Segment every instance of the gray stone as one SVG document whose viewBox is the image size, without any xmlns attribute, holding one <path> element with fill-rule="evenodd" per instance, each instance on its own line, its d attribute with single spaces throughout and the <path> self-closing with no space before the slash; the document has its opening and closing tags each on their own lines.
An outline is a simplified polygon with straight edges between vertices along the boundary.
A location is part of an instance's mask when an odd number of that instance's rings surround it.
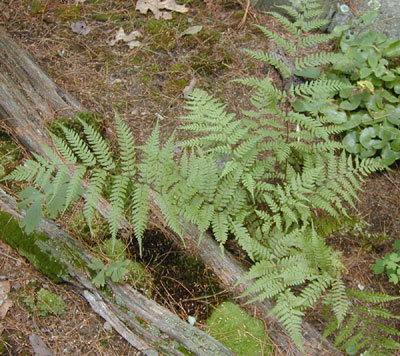
<svg viewBox="0 0 400 356">
<path fill-rule="evenodd" d="M 373 26 L 377 31 L 384 33 L 387 37 L 394 38 L 400 38 L 400 6 L 399 0 L 361 0 L 358 10 L 361 13 L 367 12 L 367 11 L 375 9 L 378 11 L 378 18 L 374 21 Z"/>
</svg>

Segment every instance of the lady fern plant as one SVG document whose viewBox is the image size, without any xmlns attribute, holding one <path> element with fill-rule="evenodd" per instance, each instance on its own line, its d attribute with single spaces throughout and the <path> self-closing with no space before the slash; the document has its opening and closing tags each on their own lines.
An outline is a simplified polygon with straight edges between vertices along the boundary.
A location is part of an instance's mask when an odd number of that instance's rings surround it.
<svg viewBox="0 0 400 356">
<path fill-rule="evenodd" d="M 149 192 L 153 191 L 167 223 L 177 234 L 181 234 L 188 223 L 193 223 L 202 231 L 210 230 L 221 245 L 233 237 L 254 263 L 244 278 L 254 282 L 243 296 L 252 295 L 251 300 L 273 299 L 276 303 L 272 311 L 284 325 L 297 345 L 302 349 L 301 323 L 306 311 L 322 299 L 332 308 L 337 326 L 345 319 L 351 305 L 341 276 L 344 270 L 339 253 L 334 251 L 317 232 L 320 219 L 324 214 L 339 219 L 347 214 L 346 206 L 354 206 L 362 177 L 381 168 L 374 160 L 351 158 L 342 149 L 342 145 L 332 139 L 332 134 L 340 132 L 334 107 L 330 102 L 331 95 L 344 87 L 341 82 L 323 79 L 301 83 L 295 80 L 296 73 L 312 73 L 314 67 L 337 60 L 336 54 L 322 52 L 301 57 L 302 51 L 329 40 L 333 36 L 308 33 L 325 23 L 314 19 L 320 12 L 317 1 L 290 1 L 294 7 L 281 6 L 295 21 L 291 21 L 276 13 L 271 13 L 292 35 L 291 41 L 259 26 L 267 38 L 277 43 L 279 50 L 275 54 L 247 51 L 253 57 L 267 62 L 279 71 L 285 85 L 281 89 L 268 78 L 244 78 L 236 81 L 250 87 L 252 110 L 244 110 L 240 115 L 228 112 L 225 105 L 201 90 L 193 90 L 189 99 L 182 129 L 190 133 L 191 138 L 181 143 L 182 152 L 177 155 L 174 134 L 162 146 L 157 126 L 143 146 L 136 146 L 132 132 L 116 113 L 115 125 L 120 152 L 112 152 L 107 142 L 88 123 L 82 122 L 83 137 L 66 128 L 62 129 L 64 137 L 52 136 L 55 150 L 45 147 L 46 159 L 37 155 L 9 175 L 6 179 L 24 180 L 34 183 L 21 192 L 22 206 L 27 207 L 25 225 L 28 232 L 38 225 L 44 209 L 52 216 L 67 209 L 76 198 L 84 197 L 83 213 L 90 229 L 100 198 L 105 195 L 111 203 L 108 218 L 111 235 L 115 241 L 122 219 L 130 220 L 140 246 L 150 210 Z M 320 103 L 318 114 L 296 112 L 290 107 L 299 98 Z M 286 51 L 293 60 L 281 55 Z"/>
</svg>

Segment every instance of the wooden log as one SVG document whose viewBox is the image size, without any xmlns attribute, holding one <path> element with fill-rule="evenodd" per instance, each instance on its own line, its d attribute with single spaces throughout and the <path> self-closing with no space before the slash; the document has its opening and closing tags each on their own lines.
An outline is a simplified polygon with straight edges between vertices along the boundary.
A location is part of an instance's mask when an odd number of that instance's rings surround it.
<svg viewBox="0 0 400 356">
<path fill-rule="evenodd" d="M 40 150 L 39 143 L 48 140 L 45 128 L 45 123 L 57 116 L 70 117 L 83 109 L 79 102 L 55 84 L 35 62 L 31 55 L 8 36 L 4 29 L 0 25 L 0 119 L 18 138 L 23 145 L 36 151 Z"/>
<path fill-rule="evenodd" d="M 156 355 L 160 352 L 165 355 L 178 356 L 183 356 L 189 352 L 198 356 L 235 356 L 235 354 L 208 334 L 184 321 L 170 311 L 154 301 L 149 299 L 128 285 L 114 283 L 107 279 L 108 290 L 99 290 L 91 283 L 90 272 L 88 265 L 95 257 L 83 246 L 76 241 L 73 237 L 66 233 L 51 221 L 44 219 L 39 230 L 47 236 L 33 237 L 30 247 L 26 242 L 30 237 L 23 234 L 16 221 L 9 218 L 21 220 L 25 213 L 19 211 L 15 200 L 0 189 L 0 216 L 1 230 L 0 237 L 25 256 L 31 257 L 31 262 L 37 262 L 36 257 L 32 255 L 30 250 L 38 247 L 50 263 L 57 262 L 60 267 L 57 277 L 75 285 L 88 301 L 94 310 L 106 320 L 133 346 L 147 355 Z M 124 322 L 128 312 L 135 316 L 135 321 L 131 316 L 129 324 Z M 4 212 L 10 214 L 5 217 Z M 175 340 L 175 344 L 170 341 Z"/>
<path fill-rule="evenodd" d="M 249 285 L 245 283 L 233 290 L 234 285 L 242 278 L 243 274 L 247 269 L 243 264 L 236 260 L 234 256 L 227 251 L 222 253 L 219 246 L 209 234 L 204 233 L 199 240 L 200 235 L 195 226 L 189 226 L 184 235 L 185 244 L 192 254 L 204 261 L 205 264 L 210 267 L 219 278 L 223 286 L 227 289 L 231 289 L 233 294 L 238 295 Z M 256 303 L 251 307 L 256 309 L 257 315 L 265 320 L 268 327 L 268 332 L 275 342 L 280 348 L 283 354 L 288 356 L 292 355 L 297 356 L 304 355 L 294 345 L 282 326 L 277 320 L 268 316 L 272 308 L 272 304 L 268 301 L 263 303 Z M 341 353 L 334 350 L 332 346 L 329 342 L 325 341 L 320 345 L 322 339 L 320 333 L 308 323 L 303 322 L 303 333 L 304 347 L 308 356 L 318 356 L 341 355 Z M 48 143 L 49 139 L 46 132 L 43 130 L 44 124 L 39 124 L 36 128 L 28 133 L 33 138 L 29 141 L 24 139 L 25 132 L 10 125 L 10 130 L 18 140 L 22 142 L 28 150 L 43 154 L 42 148 L 38 143 Z M 166 226 L 165 222 L 159 208 L 153 193 L 152 206 L 152 213 L 157 217 L 160 224 Z M 103 199 L 99 203 L 97 208 L 100 214 L 107 217 L 109 203 Z M 122 227 L 130 231 L 130 224 L 126 221 L 122 221 Z M 45 90 L 46 93 L 54 91 L 54 86 L 49 85 Z M 0 32 L 0 39 L 3 35 L 3 41 L 11 41 L 11 39 Z M 175 237 L 176 243 L 183 247 L 181 238 Z M 37 66 L 32 61 L 23 65 Z M 31 107 L 36 108 L 37 106 L 33 100 Z M 6 79 L 0 77 L 0 87 L 2 86 L 1 81 Z M 116 290 L 119 290 L 120 286 L 115 286 Z M 74 108 L 72 105 L 71 109 L 73 112 Z M 35 116 L 40 118 L 40 114 Z M 46 81 L 51 80 L 47 78 Z"/>
</svg>

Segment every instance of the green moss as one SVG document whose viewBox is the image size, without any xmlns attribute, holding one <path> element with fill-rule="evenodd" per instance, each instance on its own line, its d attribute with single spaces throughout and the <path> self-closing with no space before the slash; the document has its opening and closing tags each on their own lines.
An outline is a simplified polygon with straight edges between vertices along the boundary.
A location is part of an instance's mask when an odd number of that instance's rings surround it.
<svg viewBox="0 0 400 356">
<path fill-rule="evenodd" d="M 44 11 L 44 7 L 41 1 L 27 1 L 26 4 L 29 10 L 31 15 L 35 16 L 43 13 Z"/>
<path fill-rule="evenodd" d="M 149 19 L 148 19 L 144 25 L 144 31 L 148 34 L 153 35 L 157 35 L 161 33 L 162 32 L 167 30 L 167 25 L 165 24 L 165 20 Z"/>
<path fill-rule="evenodd" d="M 183 354 L 187 356 L 195 356 L 194 354 L 187 350 L 182 346 L 180 346 L 176 349 L 179 351 Z"/>
<path fill-rule="evenodd" d="M 231 302 L 224 302 L 217 308 L 207 320 L 206 324 L 209 328 L 209 334 L 215 338 L 230 349 L 239 356 L 265 356 L 270 354 L 272 350 L 268 344 L 268 340 L 263 323 L 259 320 L 249 316 L 247 312 L 241 309 L 235 304 Z"/>
<path fill-rule="evenodd" d="M 187 68 L 185 64 L 181 63 L 175 63 L 170 66 L 169 70 L 171 73 L 172 74 L 181 74 L 186 72 L 186 68 Z"/>
<path fill-rule="evenodd" d="M 101 13 L 97 14 L 93 14 L 91 15 L 92 19 L 99 21 L 105 22 L 109 20 L 110 16 L 109 14 L 104 14 Z"/>
<path fill-rule="evenodd" d="M 143 73 L 140 77 L 141 80 L 143 84 L 147 85 L 150 82 L 151 78 L 150 74 L 146 73 L 144 75 Z"/>
<path fill-rule="evenodd" d="M 112 12 L 108 13 L 96 13 L 91 15 L 91 18 L 97 21 L 101 21 L 104 22 L 108 21 L 117 22 L 121 22 L 127 19 L 126 15 L 124 13 L 116 12 Z"/>
<path fill-rule="evenodd" d="M 71 6 L 59 7 L 58 7 L 57 11 L 57 15 L 62 19 L 66 21 L 77 21 L 81 19 L 81 17 L 80 10 L 82 8 L 78 5 L 69 5 Z"/>
<path fill-rule="evenodd" d="M 37 269 L 57 283 L 59 283 L 69 279 L 70 277 L 67 271 L 67 266 L 54 257 L 52 253 L 46 245 L 46 242 L 51 239 L 46 233 L 32 233 L 29 235 L 25 234 L 21 229 L 17 221 L 13 218 L 11 214 L 4 212 L 0 212 L 0 238 L 5 242 L 18 251 L 20 255 L 26 257 Z"/>
</svg>

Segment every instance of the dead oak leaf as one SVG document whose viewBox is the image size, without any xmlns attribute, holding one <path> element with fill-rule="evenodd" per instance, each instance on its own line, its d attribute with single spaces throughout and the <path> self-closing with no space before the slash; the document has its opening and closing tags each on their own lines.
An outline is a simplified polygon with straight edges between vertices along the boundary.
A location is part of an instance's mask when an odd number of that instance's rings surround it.
<svg viewBox="0 0 400 356">
<path fill-rule="evenodd" d="M 10 307 L 11 308 L 13 304 L 12 300 L 7 300 L 8 296 L 8 294 L 10 291 L 10 282 L 8 281 L 0 281 L 0 320 L 4 319 Z"/>
<path fill-rule="evenodd" d="M 189 10 L 184 5 L 180 5 L 176 4 L 175 0 L 138 0 L 136 6 L 136 10 L 140 11 L 141 14 L 146 14 L 148 10 L 152 11 L 154 14 L 156 19 L 162 18 L 167 20 L 172 18 L 171 13 L 160 10 L 164 10 L 162 9 L 184 13 Z"/>
<path fill-rule="evenodd" d="M 138 37 L 142 37 L 141 33 L 138 31 L 133 31 L 128 35 L 126 35 L 124 29 L 121 27 L 116 34 L 115 39 L 109 41 L 108 43 L 110 46 L 114 46 L 118 41 L 122 41 L 126 42 L 130 49 L 140 46 L 140 42 L 135 39 Z"/>
</svg>

